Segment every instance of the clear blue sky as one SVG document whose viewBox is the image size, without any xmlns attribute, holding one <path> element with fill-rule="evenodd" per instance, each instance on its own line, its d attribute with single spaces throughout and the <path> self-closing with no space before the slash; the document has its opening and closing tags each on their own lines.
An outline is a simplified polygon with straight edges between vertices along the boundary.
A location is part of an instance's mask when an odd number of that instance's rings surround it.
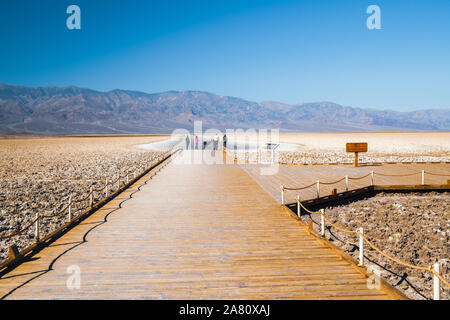
<svg viewBox="0 0 450 320">
<path fill-rule="evenodd" d="M 273 100 L 289 103 L 320 101 L 332 101 L 346 105 L 405 111 L 426 108 L 450 108 L 450 0 L 386 1 L 313 0 L 309 1 L 269 0 L 187 0 L 183 1 L 167 0 L 154 1 L 128 0 L 56 0 L 1 0 L 0 5 L 0 83 L 34 86 L 59 86 L 74 85 L 104 91 L 117 88 L 138 90 L 151 93 L 172 90 L 202 90 L 224 95 L 236 96 L 255 101 Z M 82 29 L 69 31 L 66 27 L 66 9 L 72 3 L 81 7 Z M 366 26 L 366 9 L 371 3 L 381 7 L 381 30 L 368 30 Z"/>
</svg>

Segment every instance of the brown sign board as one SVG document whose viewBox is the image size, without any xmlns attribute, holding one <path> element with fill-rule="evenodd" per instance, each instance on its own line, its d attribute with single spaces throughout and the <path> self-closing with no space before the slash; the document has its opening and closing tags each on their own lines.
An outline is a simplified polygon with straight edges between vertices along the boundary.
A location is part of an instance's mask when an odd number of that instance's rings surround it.
<svg viewBox="0 0 450 320">
<path fill-rule="evenodd" d="M 347 143 L 346 146 L 346 152 L 367 152 L 368 148 L 368 144 L 366 143 L 361 142 L 359 143 Z"/>
</svg>

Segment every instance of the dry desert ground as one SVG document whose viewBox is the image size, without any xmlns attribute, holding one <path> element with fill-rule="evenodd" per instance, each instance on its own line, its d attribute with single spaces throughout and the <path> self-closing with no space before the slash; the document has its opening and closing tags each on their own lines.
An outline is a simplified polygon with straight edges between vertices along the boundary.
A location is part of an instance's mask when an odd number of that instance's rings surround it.
<svg viewBox="0 0 450 320">
<path fill-rule="evenodd" d="M 409 264 L 417 266 L 430 266 L 439 261 L 440 266 L 440 273 L 449 281 L 450 263 L 448 245 L 450 238 L 450 192 L 441 193 L 431 192 L 422 194 L 418 193 L 403 194 L 399 193 L 381 193 L 375 196 L 348 204 L 334 207 L 325 208 L 327 218 L 342 229 L 355 230 L 363 225 L 365 234 L 379 248 L 389 255 Z M 365 262 L 366 266 L 377 269 L 383 279 L 387 279 L 390 284 L 395 286 L 412 299 L 424 299 L 432 297 L 432 275 L 426 271 L 416 270 L 403 266 L 384 257 L 366 245 L 365 254 L 368 258 Z M 359 256 L 358 243 L 358 237 L 353 234 L 344 233 L 333 228 L 326 231 L 326 238 L 340 248 L 351 255 L 357 260 Z M 320 233 L 320 218 L 314 214 L 303 218 L 304 222 L 308 222 L 310 217 L 314 222 L 312 227 Z M 441 299 L 449 300 L 449 288 L 441 285 Z"/>
<path fill-rule="evenodd" d="M 98 188 L 105 185 L 106 179 L 113 182 L 120 175 L 136 173 L 147 167 L 161 156 L 162 152 L 140 150 L 133 146 L 167 139 L 167 136 L 129 136 L 127 137 L 54 137 L 10 139 L 0 139 L 0 235 L 11 234 L 18 231 L 34 219 L 36 212 L 46 215 L 54 214 L 67 205 L 70 196 L 75 200 L 83 197 L 89 193 L 91 187 Z M 0 241 L 0 262 L 7 257 L 7 251 L 13 240 L 21 250 L 34 240 L 33 227 L 26 232 L 9 240 Z M 41 221 L 42 235 L 52 231 L 68 218 L 62 214 L 59 218 L 46 219 Z M 104 197 L 106 192 L 94 193 L 95 201 Z M 118 183 L 109 190 L 112 192 L 118 187 Z M 73 208 L 81 210 L 83 204 L 79 204 L 80 208 Z"/>
</svg>

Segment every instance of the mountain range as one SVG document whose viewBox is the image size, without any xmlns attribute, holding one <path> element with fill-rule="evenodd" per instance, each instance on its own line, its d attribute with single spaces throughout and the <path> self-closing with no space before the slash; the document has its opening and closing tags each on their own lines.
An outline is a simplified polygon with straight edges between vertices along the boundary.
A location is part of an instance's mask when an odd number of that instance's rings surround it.
<svg viewBox="0 0 450 320">
<path fill-rule="evenodd" d="M 127 90 L 115 90 L 103 92 L 73 86 L 63 87 L 29 87 L 0 84 L 0 132 L 26 132 L 46 134 L 120 134 L 143 133 L 169 133 L 178 128 L 193 130 L 193 121 L 203 120 L 203 128 L 215 128 L 219 129 L 278 128 L 282 131 L 316 132 L 355 131 L 450 131 L 450 109 L 434 109 L 406 112 L 386 110 L 356 108 L 337 104 L 332 102 L 316 102 L 291 105 L 273 101 L 257 103 L 234 97 L 223 96 L 201 91 L 172 91 L 151 94 Z"/>
</svg>

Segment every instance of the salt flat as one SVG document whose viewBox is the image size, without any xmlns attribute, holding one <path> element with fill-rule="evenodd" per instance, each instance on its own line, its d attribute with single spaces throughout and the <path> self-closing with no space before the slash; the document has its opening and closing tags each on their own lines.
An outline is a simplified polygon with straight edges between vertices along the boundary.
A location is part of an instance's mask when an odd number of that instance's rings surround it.
<svg viewBox="0 0 450 320">
<path fill-rule="evenodd" d="M 136 173 L 160 156 L 161 152 L 138 149 L 134 145 L 165 140 L 168 136 L 145 136 L 47 137 L 12 139 L 0 139 L 0 235 L 6 235 L 16 232 L 31 222 L 37 213 L 49 215 L 59 211 L 67 204 L 69 198 L 78 199 L 89 193 L 90 187 L 98 188 L 105 184 L 107 178 L 111 182 L 120 175 Z M 0 262 L 7 257 L 7 249 L 13 240 L 20 249 L 26 247 L 34 240 L 33 229 L 32 228 L 16 239 L 0 241 Z M 61 219 L 46 219 L 41 223 L 42 235 L 51 232 L 68 217 L 62 215 Z M 101 198 L 106 194 L 97 192 L 93 195 L 95 201 Z M 114 191 L 119 185 L 110 188 L 110 192 Z"/>
<path fill-rule="evenodd" d="M 279 151 L 278 156 L 278 161 L 284 163 L 349 163 L 353 161 L 353 153 L 345 153 L 345 145 L 349 142 L 368 142 L 368 152 L 359 154 L 360 162 L 450 162 L 450 132 L 407 132 L 385 133 L 359 132 L 357 133 L 280 133 L 278 137 L 269 135 L 267 141 L 296 145 L 297 151 Z M 245 140 L 254 141 L 258 139 L 257 135 L 252 134 L 246 135 L 241 134 L 230 137 L 241 141 Z M 256 155 L 250 153 L 246 155 L 237 152 L 237 159 L 255 161 Z"/>
</svg>

